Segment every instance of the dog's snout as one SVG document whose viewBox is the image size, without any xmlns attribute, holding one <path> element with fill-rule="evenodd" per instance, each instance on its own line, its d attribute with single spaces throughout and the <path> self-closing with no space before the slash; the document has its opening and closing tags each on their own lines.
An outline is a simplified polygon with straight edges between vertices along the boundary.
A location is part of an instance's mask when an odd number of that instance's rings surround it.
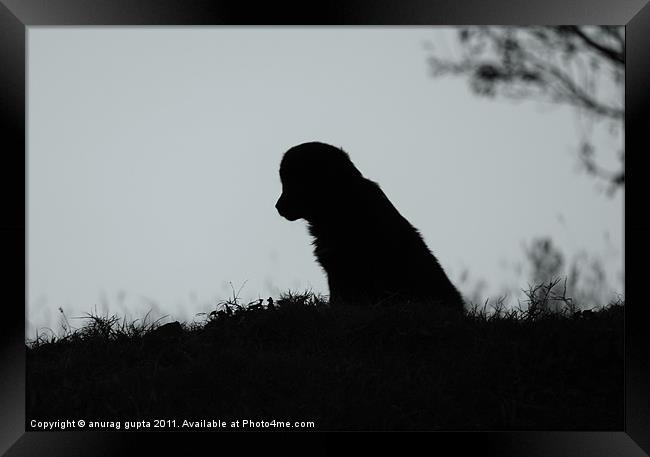
<svg viewBox="0 0 650 457">
<path fill-rule="evenodd" d="M 287 218 L 286 212 L 285 203 L 282 196 L 276 201 L 275 207 L 280 216 Z"/>
</svg>

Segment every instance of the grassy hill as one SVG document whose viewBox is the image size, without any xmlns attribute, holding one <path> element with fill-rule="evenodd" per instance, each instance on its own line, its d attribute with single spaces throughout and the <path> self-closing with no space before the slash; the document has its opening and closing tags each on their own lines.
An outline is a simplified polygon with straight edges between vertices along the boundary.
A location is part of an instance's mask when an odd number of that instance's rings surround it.
<svg viewBox="0 0 650 457">
<path fill-rule="evenodd" d="M 234 420 L 273 421 L 313 421 L 315 430 L 607 430 L 623 428 L 623 303 L 616 303 L 588 313 L 565 309 L 551 313 L 537 306 L 508 311 L 497 309 L 492 314 L 476 306 L 461 318 L 424 305 L 384 308 L 333 307 L 310 293 L 285 296 L 273 303 L 262 302 L 243 308 L 235 300 L 223 305 L 198 325 L 127 323 L 115 316 L 90 316 L 86 326 L 58 337 L 41 337 L 27 344 L 27 418 L 40 420 L 74 419 L 97 420 L 176 420 L 177 429 L 184 420 L 222 420 L 229 426 Z"/>
</svg>

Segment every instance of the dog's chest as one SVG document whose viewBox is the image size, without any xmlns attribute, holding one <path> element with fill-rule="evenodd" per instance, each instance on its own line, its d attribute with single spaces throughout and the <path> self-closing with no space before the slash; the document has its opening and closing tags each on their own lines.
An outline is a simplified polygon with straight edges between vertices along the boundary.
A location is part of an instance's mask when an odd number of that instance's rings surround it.
<svg viewBox="0 0 650 457">
<path fill-rule="evenodd" d="M 344 270 L 355 269 L 360 263 L 367 264 L 373 256 L 373 250 L 368 248 L 364 240 L 353 236 L 349 233 L 343 237 L 331 233 L 323 232 L 311 233 L 314 238 L 313 243 L 314 248 L 313 252 L 320 265 L 327 271 L 335 269 L 339 271 Z"/>
</svg>

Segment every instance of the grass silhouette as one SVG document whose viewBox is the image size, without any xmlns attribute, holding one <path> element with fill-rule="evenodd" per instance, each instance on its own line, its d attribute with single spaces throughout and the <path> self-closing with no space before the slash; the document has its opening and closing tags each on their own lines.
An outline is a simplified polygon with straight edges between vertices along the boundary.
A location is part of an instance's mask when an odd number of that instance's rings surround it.
<svg viewBox="0 0 650 457">
<path fill-rule="evenodd" d="M 578 312 L 562 294 L 542 293 L 532 287 L 525 308 L 505 309 L 500 301 L 493 305 L 473 306 L 463 318 L 429 306 L 377 307 L 330 307 L 324 299 L 312 293 L 288 293 L 276 301 L 262 300 L 243 306 L 235 296 L 195 324 L 137 321 L 130 323 L 115 316 L 88 315 L 86 325 L 75 331 L 68 327 L 62 336 L 41 335 L 27 344 L 27 417 L 40 419 L 83 418 L 91 420 L 236 420 L 314 421 L 316 430 L 606 430 L 623 428 L 623 301 L 615 302 L 596 310 Z M 559 301 L 565 305 L 550 312 L 549 300 Z"/>
</svg>

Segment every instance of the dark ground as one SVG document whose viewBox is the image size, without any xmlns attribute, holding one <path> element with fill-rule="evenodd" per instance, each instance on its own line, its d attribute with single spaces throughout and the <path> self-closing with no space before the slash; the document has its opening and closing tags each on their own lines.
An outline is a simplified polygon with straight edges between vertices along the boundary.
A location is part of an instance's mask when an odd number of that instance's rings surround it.
<svg viewBox="0 0 650 457">
<path fill-rule="evenodd" d="M 27 430 L 31 420 L 172 420 L 213 420 L 315 421 L 315 430 L 623 430 L 623 304 L 614 304 L 593 312 L 535 313 L 528 311 L 488 315 L 476 311 L 461 319 L 428 307 L 378 308 L 331 308 L 312 295 L 297 295 L 277 301 L 274 306 L 224 307 L 200 324 L 155 326 L 127 324 L 114 317 L 91 317 L 85 327 L 59 338 L 29 342 L 27 352 Z"/>
</svg>

